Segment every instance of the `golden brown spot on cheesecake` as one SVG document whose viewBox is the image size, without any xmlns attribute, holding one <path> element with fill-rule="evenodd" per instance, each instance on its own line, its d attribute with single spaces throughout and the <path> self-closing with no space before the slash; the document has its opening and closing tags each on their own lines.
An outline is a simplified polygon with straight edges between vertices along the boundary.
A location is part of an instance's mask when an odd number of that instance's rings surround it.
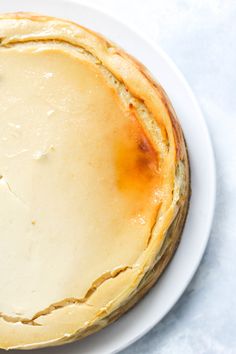
<svg viewBox="0 0 236 354">
<path fill-rule="evenodd" d="M 128 124 L 124 127 L 124 131 L 121 138 L 115 142 L 115 163 L 116 169 L 117 185 L 120 191 L 125 193 L 130 196 L 143 201 L 144 198 L 149 199 L 153 193 L 154 190 L 158 184 L 158 167 L 159 163 L 158 159 L 158 155 L 137 119 L 132 114 L 132 116 Z"/>
</svg>

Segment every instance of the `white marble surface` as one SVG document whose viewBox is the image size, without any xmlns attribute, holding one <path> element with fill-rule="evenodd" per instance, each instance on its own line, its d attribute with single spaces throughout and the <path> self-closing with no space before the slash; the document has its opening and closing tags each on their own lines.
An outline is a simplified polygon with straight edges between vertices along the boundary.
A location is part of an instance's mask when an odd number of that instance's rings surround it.
<svg viewBox="0 0 236 354">
<path fill-rule="evenodd" d="M 148 37 L 157 42 L 171 57 L 186 77 L 197 97 L 206 119 L 212 138 L 216 157 L 217 175 L 217 193 L 216 210 L 209 244 L 201 265 L 196 275 L 184 295 L 170 313 L 150 333 L 127 349 L 121 354 L 219 354 L 236 354 L 236 229 L 235 225 L 236 215 L 236 165 L 235 161 L 236 147 L 236 0 L 89 0 L 79 1 L 88 4 L 93 4 L 143 32 Z"/>
</svg>

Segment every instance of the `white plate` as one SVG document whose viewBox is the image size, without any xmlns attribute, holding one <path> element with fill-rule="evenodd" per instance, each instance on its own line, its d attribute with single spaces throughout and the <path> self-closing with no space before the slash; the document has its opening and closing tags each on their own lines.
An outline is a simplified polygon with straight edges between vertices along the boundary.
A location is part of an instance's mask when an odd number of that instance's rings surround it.
<svg viewBox="0 0 236 354">
<path fill-rule="evenodd" d="M 190 88 L 174 64 L 156 44 L 152 43 L 113 18 L 95 9 L 84 6 L 75 1 L 51 0 L 10 0 L 1 2 L 0 12 L 23 11 L 31 11 L 70 19 L 99 32 L 116 42 L 146 65 L 153 74 L 166 90 L 174 106 L 184 131 L 188 146 L 191 164 L 191 172 L 192 194 L 189 212 L 181 243 L 170 265 L 156 285 L 141 302 L 119 320 L 105 329 L 79 342 L 59 348 L 40 350 L 36 353 L 49 354 L 53 353 L 62 354 L 100 354 L 115 353 L 128 346 L 142 336 L 162 319 L 180 297 L 190 281 L 199 264 L 207 244 L 214 211 L 215 197 L 215 172 L 213 152 L 207 129 L 202 114 Z"/>
</svg>

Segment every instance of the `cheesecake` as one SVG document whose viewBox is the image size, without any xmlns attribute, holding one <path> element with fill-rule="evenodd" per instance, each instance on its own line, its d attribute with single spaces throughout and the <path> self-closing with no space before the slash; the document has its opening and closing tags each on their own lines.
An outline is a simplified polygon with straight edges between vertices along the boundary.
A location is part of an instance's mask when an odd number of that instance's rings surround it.
<svg viewBox="0 0 236 354">
<path fill-rule="evenodd" d="M 0 15 L 0 256 L 1 260 L 0 275 L 1 286 L 0 297 L 0 349 L 29 349 L 64 344 L 84 337 L 110 324 L 135 304 L 151 288 L 162 273 L 173 256 L 179 242 L 187 213 L 190 187 L 188 157 L 182 131 L 174 110 L 165 92 L 143 65 L 116 45 L 99 34 L 69 21 L 27 13 Z"/>
</svg>

